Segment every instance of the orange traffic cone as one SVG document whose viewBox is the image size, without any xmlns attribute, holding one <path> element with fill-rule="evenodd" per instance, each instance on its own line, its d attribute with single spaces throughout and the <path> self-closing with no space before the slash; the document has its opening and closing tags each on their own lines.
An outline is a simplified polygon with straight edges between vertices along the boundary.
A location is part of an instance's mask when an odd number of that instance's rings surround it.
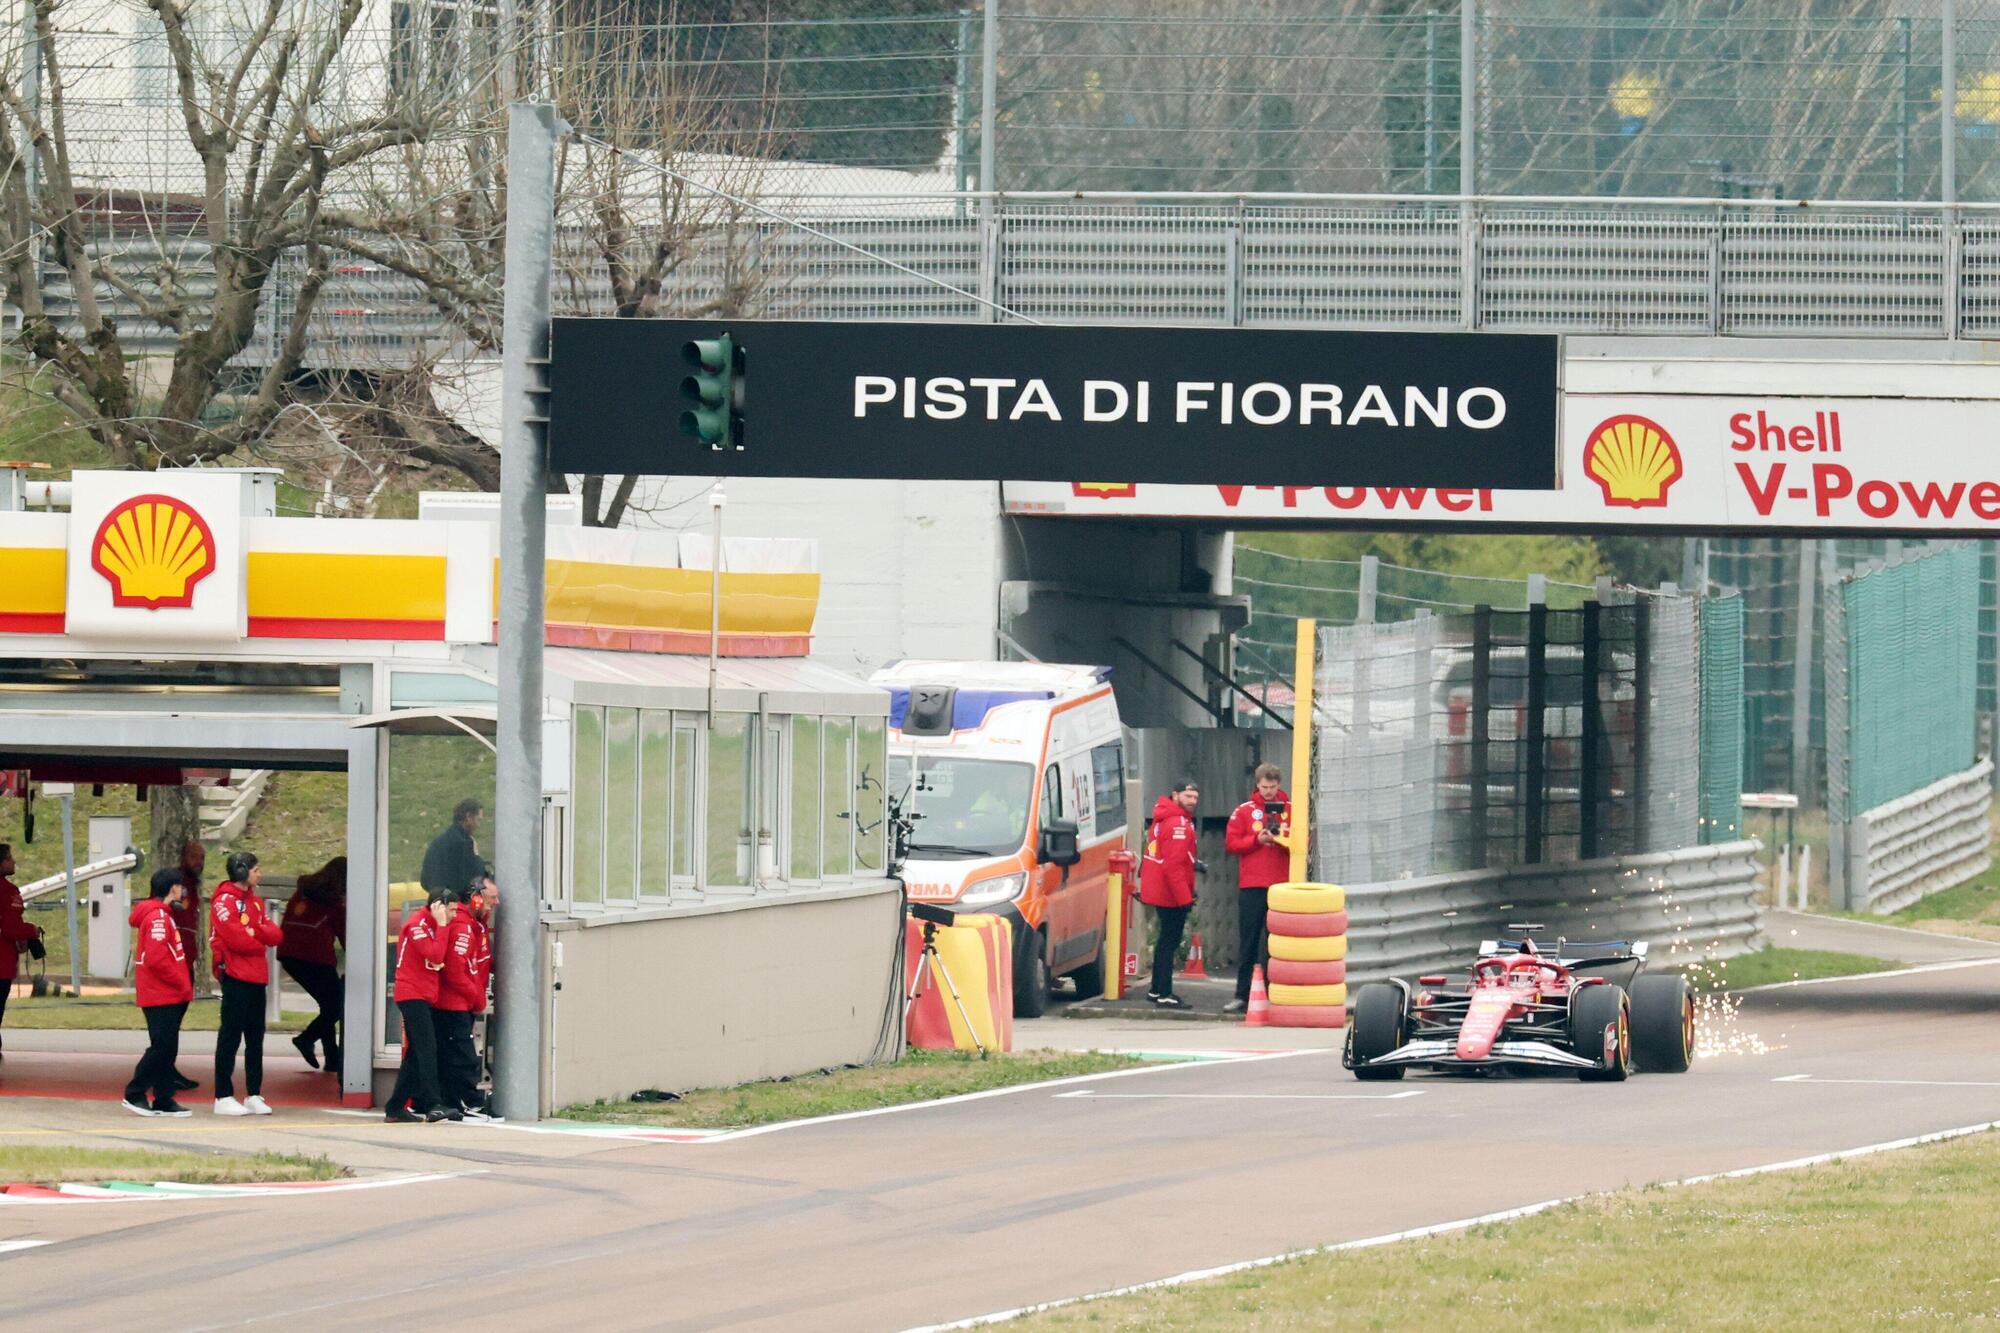
<svg viewBox="0 0 2000 1333">
<path fill-rule="evenodd" d="M 1206 979 L 1208 975 L 1205 970 L 1201 935 L 1197 931 L 1192 937 L 1186 963 L 1181 976 L 1192 979 Z"/>
<path fill-rule="evenodd" d="M 1251 1027 L 1267 1027 L 1270 1007 L 1262 965 L 1254 965 L 1250 996 L 1244 1025 Z"/>
</svg>

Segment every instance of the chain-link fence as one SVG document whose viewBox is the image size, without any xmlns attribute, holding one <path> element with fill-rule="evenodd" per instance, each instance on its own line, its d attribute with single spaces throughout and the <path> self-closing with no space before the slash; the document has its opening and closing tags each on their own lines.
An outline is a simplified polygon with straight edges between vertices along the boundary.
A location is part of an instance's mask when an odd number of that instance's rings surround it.
<svg viewBox="0 0 2000 1333">
<path fill-rule="evenodd" d="M 1870 569 L 1842 580 L 1827 601 L 1828 816 L 1833 821 L 1847 820 L 1972 766 L 1975 758 L 1979 555 L 1971 543 L 1955 543 L 1906 562 Z"/>
<path fill-rule="evenodd" d="M 1701 841 L 1724 844 L 1742 836 L 1741 794 L 1744 790 L 1745 642 L 1744 598 L 1736 595 L 1700 599 L 1698 618 L 1700 645 L 1699 813 Z"/>
<path fill-rule="evenodd" d="M 1633 603 L 1505 611 L 1479 606 L 1465 614 L 1322 628 L 1314 714 L 1317 872 L 1355 884 L 1461 870 L 1580 860 L 1695 844 L 1700 783 L 1696 622 L 1689 599 L 1645 598 Z"/>
</svg>

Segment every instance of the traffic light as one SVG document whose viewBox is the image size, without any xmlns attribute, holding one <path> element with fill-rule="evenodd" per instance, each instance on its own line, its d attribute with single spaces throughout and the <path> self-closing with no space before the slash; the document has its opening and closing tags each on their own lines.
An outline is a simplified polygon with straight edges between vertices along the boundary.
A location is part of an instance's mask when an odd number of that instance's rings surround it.
<svg viewBox="0 0 2000 1333">
<path fill-rule="evenodd" d="M 724 333 L 713 339 L 692 340 L 683 345 L 682 356 L 690 371 L 681 384 L 681 395 L 686 407 L 679 418 L 682 430 L 718 450 L 727 447 L 742 449 L 744 376 L 744 355 L 730 334 Z"/>
</svg>

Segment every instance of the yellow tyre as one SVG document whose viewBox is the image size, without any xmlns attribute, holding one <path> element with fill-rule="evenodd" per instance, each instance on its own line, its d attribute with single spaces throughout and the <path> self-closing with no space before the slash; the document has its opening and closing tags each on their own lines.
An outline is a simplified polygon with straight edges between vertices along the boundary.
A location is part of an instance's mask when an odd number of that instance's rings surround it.
<svg viewBox="0 0 2000 1333">
<path fill-rule="evenodd" d="M 1322 884 L 1295 883 L 1270 886 L 1266 906 L 1273 911 L 1295 913 L 1337 912 L 1345 910 L 1345 892 L 1340 886 Z"/>
<path fill-rule="evenodd" d="M 1268 987 L 1269 1002 L 1274 1006 L 1319 1006 L 1332 1007 L 1345 1006 L 1347 989 L 1344 984 L 1298 985 L 1274 984 Z"/>
<path fill-rule="evenodd" d="M 1268 938 L 1269 954 L 1274 959 L 1301 962 L 1332 962 L 1344 960 L 1347 956 L 1347 940 L 1345 936 L 1295 937 L 1272 934 Z"/>
</svg>

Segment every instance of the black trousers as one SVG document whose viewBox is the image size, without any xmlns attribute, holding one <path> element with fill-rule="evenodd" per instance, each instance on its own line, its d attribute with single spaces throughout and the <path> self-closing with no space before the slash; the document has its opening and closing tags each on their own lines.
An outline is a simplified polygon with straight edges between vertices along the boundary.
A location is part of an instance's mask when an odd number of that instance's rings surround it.
<svg viewBox="0 0 2000 1333">
<path fill-rule="evenodd" d="M 266 984 L 246 982 L 226 975 L 221 980 L 220 1016 L 215 1058 L 215 1097 L 219 1099 L 234 1096 L 233 1073 L 238 1045 L 243 1047 L 245 1096 L 258 1096 L 261 1090 L 262 1062 L 265 1028 Z"/>
<path fill-rule="evenodd" d="M 1159 925 L 1158 938 L 1154 949 L 1151 994 L 1172 995 L 1174 961 L 1191 907 L 1154 907 Z"/>
<path fill-rule="evenodd" d="M 318 1014 L 300 1036 L 300 1044 L 308 1047 L 320 1043 L 328 1054 L 329 1068 L 340 1045 L 339 1030 L 344 1002 L 344 983 L 339 971 L 332 965 L 305 960 L 280 957 L 281 968 L 317 1003 Z"/>
<path fill-rule="evenodd" d="M 429 1002 L 421 1000 L 397 1001 L 408 1046 L 387 1105 L 393 1109 L 407 1102 L 421 1115 L 440 1104 L 434 1009 Z"/>
<path fill-rule="evenodd" d="M 442 1101 L 448 1107 L 455 1108 L 477 1104 L 481 1100 L 477 1085 L 480 1073 L 478 1051 L 473 1039 L 474 1015 L 469 1011 L 434 1009 L 432 1014 L 437 1046 L 437 1067 Z"/>
<path fill-rule="evenodd" d="M 1253 970 L 1258 964 L 1267 962 L 1267 924 L 1268 888 L 1238 889 L 1239 925 L 1238 937 L 1241 958 L 1236 986 L 1236 998 L 1247 1003 L 1250 996 Z"/>
<path fill-rule="evenodd" d="M 149 1035 L 149 1046 L 142 1055 L 125 1090 L 125 1101 L 143 1105 L 150 1090 L 154 1104 L 170 1100 L 176 1092 L 175 1071 L 181 1027 L 189 1004 L 182 1002 L 142 1008 Z"/>
</svg>

